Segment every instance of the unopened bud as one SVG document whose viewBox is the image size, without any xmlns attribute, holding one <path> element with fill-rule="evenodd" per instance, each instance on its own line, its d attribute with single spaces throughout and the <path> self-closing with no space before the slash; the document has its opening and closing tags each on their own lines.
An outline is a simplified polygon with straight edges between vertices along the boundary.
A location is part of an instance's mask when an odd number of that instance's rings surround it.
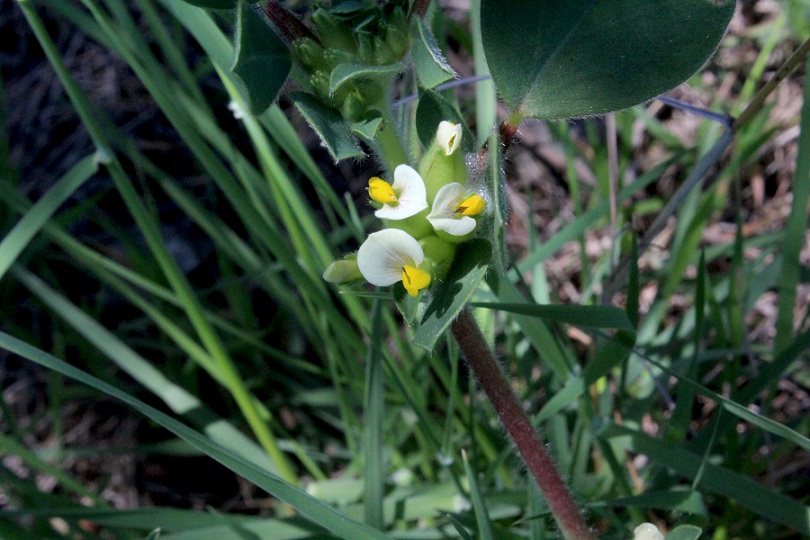
<svg viewBox="0 0 810 540">
<path fill-rule="evenodd" d="M 347 24 L 324 9 L 318 9 L 311 15 L 311 19 L 316 29 L 317 34 L 326 47 L 342 50 L 353 56 L 357 53 L 357 48 L 352 31 Z"/>
<path fill-rule="evenodd" d="M 343 259 L 335 261 L 329 265 L 323 274 L 323 279 L 329 283 L 344 284 L 362 280 L 364 279 L 359 270 L 356 258 L 356 253 Z"/>
<path fill-rule="evenodd" d="M 436 134 L 436 142 L 444 152 L 446 156 L 450 156 L 458 150 L 461 144 L 463 133 L 462 126 L 448 121 L 441 121 Z"/>
<path fill-rule="evenodd" d="M 634 540 L 665 540 L 664 535 L 660 532 L 656 526 L 650 523 L 643 523 L 634 529 Z"/>
<path fill-rule="evenodd" d="M 459 149 L 462 135 L 462 125 L 444 121 L 440 123 L 434 143 L 427 149 L 420 162 L 418 171 L 424 180 L 426 188 L 428 202 L 432 204 L 438 191 L 445 185 L 455 182 L 465 185 L 467 181 L 468 174 L 463 154 Z"/>
</svg>

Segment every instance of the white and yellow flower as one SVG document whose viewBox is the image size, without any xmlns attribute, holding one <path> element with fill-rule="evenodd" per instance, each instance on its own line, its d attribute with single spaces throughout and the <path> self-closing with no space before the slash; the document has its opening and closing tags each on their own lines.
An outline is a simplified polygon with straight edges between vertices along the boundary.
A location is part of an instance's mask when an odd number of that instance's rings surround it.
<svg viewBox="0 0 810 540">
<path fill-rule="evenodd" d="M 390 184 L 381 178 L 374 177 L 369 180 L 368 192 L 371 199 L 383 206 L 374 212 L 378 218 L 392 220 L 402 220 L 417 214 L 427 208 L 426 189 L 422 177 L 411 167 L 407 165 L 398 165 L 394 171 L 394 183 Z"/>
<path fill-rule="evenodd" d="M 478 221 L 473 217 L 482 213 L 485 207 L 485 201 L 480 195 L 469 192 L 462 184 L 453 182 L 444 186 L 437 193 L 430 214 L 426 217 L 436 231 L 442 231 L 456 237 L 466 236 L 474 230 Z"/>
<path fill-rule="evenodd" d="M 460 146 L 462 139 L 462 126 L 448 121 L 441 121 L 438 127 L 436 135 L 436 141 L 446 156 L 452 155 Z"/>
<path fill-rule="evenodd" d="M 385 229 L 369 235 L 358 251 L 357 256 L 357 263 L 360 272 L 369 283 L 379 286 L 389 286 L 401 281 L 410 296 L 417 296 L 420 291 L 431 284 L 431 275 L 418 267 L 425 261 L 424 252 L 418 241 L 404 231 L 397 229 Z"/>
<path fill-rule="evenodd" d="M 634 540 L 663 540 L 666 539 L 656 526 L 650 523 L 643 523 L 634 529 Z"/>
</svg>

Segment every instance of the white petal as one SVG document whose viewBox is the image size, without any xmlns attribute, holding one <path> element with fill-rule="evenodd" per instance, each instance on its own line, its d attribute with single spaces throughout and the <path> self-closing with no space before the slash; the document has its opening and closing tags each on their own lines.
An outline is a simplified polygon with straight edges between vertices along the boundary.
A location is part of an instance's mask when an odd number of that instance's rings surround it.
<svg viewBox="0 0 810 540">
<path fill-rule="evenodd" d="M 464 200 L 465 192 L 465 188 L 460 183 L 454 182 L 443 186 L 438 191 L 434 200 L 431 212 L 428 216 L 429 220 L 440 218 L 452 218 L 459 204 Z"/>
<path fill-rule="evenodd" d="M 650 523 L 643 523 L 634 529 L 634 540 L 664 540 L 664 536 L 658 529 L 656 526 Z"/>
<path fill-rule="evenodd" d="M 394 172 L 394 180 L 392 187 L 397 194 L 398 203 L 395 207 L 387 204 L 375 212 L 375 216 L 382 219 L 402 220 L 419 213 L 428 207 L 426 196 L 426 188 L 423 180 L 416 170 L 407 165 L 399 165 Z"/>
<path fill-rule="evenodd" d="M 460 147 L 462 136 L 462 127 L 460 124 L 456 124 L 446 121 L 441 121 L 437 129 L 436 138 L 437 142 L 444 152 L 447 157 L 451 155 Z"/>
<path fill-rule="evenodd" d="M 407 233 L 398 229 L 385 229 L 369 235 L 358 251 L 357 262 L 360 272 L 369 283 L 379 286 L 386 286 L 394 284 L 402 279 L 402 268 L 406 265 L 417 266 L 423 262 L 424 258 L 423 250 L 417 241 Z"/>
<path fill-rule="evenodd" d="M 477 223 L 474 218 L 467 216 L 458 216 L 455 212 L 459 205 L 464 200 L 466 193 L 466 189 L 460 183 L 451 183 L 444 186 L 440 189 L 435 197 L 431 213 L 426 217 L 435 230 L 443 231 L 454 236 L 463 236 L 471 232 L 475 229 Z"/>
<path fill-rule="evenodd" d="M 459 218 L 438 218 L 428 219 L 436 231 L 443 231 L 454 236 L 463 236 L 473 231 L 477 224 L 476 220 L 474 218 L 467 216 L 463 216 Z"/>
</svg>

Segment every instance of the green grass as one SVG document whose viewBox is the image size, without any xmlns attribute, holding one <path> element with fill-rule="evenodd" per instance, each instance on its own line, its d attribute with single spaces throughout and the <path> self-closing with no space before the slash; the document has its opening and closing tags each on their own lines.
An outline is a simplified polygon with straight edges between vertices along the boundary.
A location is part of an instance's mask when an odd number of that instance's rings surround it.
<svg viewBox="0 0 810 540">
<path fill-rule="evenodd" d="M 320 277 L 330 261 L 353 249 L 372 225 L 363 201 L 354 201 L 327 181 L 330 165 L 305 146 L 293 113 L 277 105 L 257 117 L 229 118 L 225 103 L 242 99 L 229 70 L 233 53 L 226 19 L 176 0 L 85 0 L 80 3 L 25 0 L 14 7 L 22 10 L 94 148 L 69 165 L 69 171 L 33 201 L 8 176 L 0 179 L 0 296 L 9 308 L 0 313 L 0 362 L 9 367 L 22 358 L 52 373 L 43 410 L 34 418 L 3 402 L 0 456 L 17 456 L 30 473 L 20 478 L 7 464 L 0 468 L 0 492 L 9 503 L 0 509 L 0 536 L 12 538 L 148 538 L 174 539 L 401 538 L 558 538 L 547 506 L 517 459 L 492 410 L 463 366 L 456 344 L 446 336 L 426 336 L 402 323 L 387 292 L 332 287 Z M 807 228 L 810 136 L 804 128 L 798 140 L 790 217 L 782 229 L 742 234 L 747 212 L 739 193 L 773 138 L 787 127 L 769 125 L 769 106 L 744 112 L 766 79 L 770 51 L 792 52 L 805 37 L 786 13 L 761 30 L 757 61 L 747 69 L 745 85 L 711 107 L 744 115 L 733 131 L 704 118 L 688 146 L 660 119 L 639 108 L 616 113 L 620 174 L 637 164 L 631 139 L 638 125 L 660 157 L 617 191 L 608 185 L 609 155 L 592 121 L 582 137 L 562 122 L 549 126 L 566 159 L 564 174 L 574 216 L 554 235 L 533 229 L 519 258 L 496 232 L 510 221 L 495 220 L 494 268 L 472 296 L 475 314 L 570 487 L 603 538 L 629 538 L 640 521 L 702 527 L 706 538 L 784 538 L 810 535 L 806 477 L 778 475 L 810 452 L 807 416 L 786 417 L 773 408 L 781 380 L 807 385 L 807 322 L 794 320 L 797 291 L 810 274 L 800 255 Z M 113 398 L 125 404 L 167 443 L 182 441 L 183 451 L 217 460 L 253 485 L 252 497 L 278 500 L 255 516 L 222 509 L 111 508 L 102 486 L 73 476 L 60 405 L 75 400 L 92 403 Z M 99 107 L 75 80 L 42 17 L 46 13 L 115 54 L 139 80 L 189 161 L 180 167 L 162 161 Z M 577 254 L 581 269 L 570 272 L 584 301 L 568 304 L 548 269 L 572 243 L 582 247 L 609 227 L 611 197 L 618 207 L 615 247 L 592 258 Z M 474 116 L 478 143 L 488 140 L 497 112 L 493 87 L 483 82 L 460 108 Z M 778 295 L 773 340 L 750 338 L 755 301 L 768 290 Z M 174 245 L 177 223 L 193 233 L 186 241 L 205 253 L 203 277 L 185 269 Z M 736 236 L 725 243 L 707 243 L 705 231 L 720 221 L 736 225 Z M 53 453 L 36 438 L 36 425 L 50 426 L 57 441 Z M 659 180 L 673 171 L 677 182 L 667 198 L 657 191 Z M 104 202 L 83 192 L 90 180 L 105 184 Z M 469 50 L 475 74 L 487 72 L 479 46 Z M 491 158 L 486 178 L 497 185 L 504 161 Z M 795 124 L 810 126 L 810 100 L 804 83 L 805 107 Z M 577 163 L 597 175 L 597 186 L 576 177 Z M 620 308 L 601 304 L 609 292 L 627 299 Z M 150 445 L 135 440 L 130 451 L 149 459 Z M 53 478 L 54 489 L 40 490 L 34 472 Z M 730 36 L 721 47 L 721 55 L 745 44 Z M 505 212 L 506 194 L 495 191 L 492 202 Z M 87 225 L 106 234 L 91 239 L 79 232 Z M 656 235 L 667 227 L 672 238 L 662 247 Z M 117 215 L 111 216 L 102 203 L 114 198 Z M 51 526 L 56 516 L 65 522 L 68 533 Z M 104 533 L 88 532 L 83 519 L 96 524 Z M 444 31 L 467 32 L 460 24 Z M 808 9 L 798 1 L 786 9 Z"/>
</svg>

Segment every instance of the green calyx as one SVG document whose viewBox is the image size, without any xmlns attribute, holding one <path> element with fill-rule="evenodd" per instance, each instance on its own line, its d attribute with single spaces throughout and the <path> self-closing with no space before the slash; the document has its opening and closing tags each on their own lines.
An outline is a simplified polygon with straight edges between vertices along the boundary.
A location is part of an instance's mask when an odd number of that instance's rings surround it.
<svg viewBox="0 0 810 540">
<path fill-rule="evenodd" d="M 445 277 L 449 271 L 451 267 L 455 257 L 457 246 L 444 240 L 433 234 L 430 234 L 419 239 L 419 243 L 424 251 L 425 257 L 425 262 L 422 266 L 426 263 L 430 265 L 430 272 L 435 279 L 441 279 Z"/>
<path fill-rule="evenodd" d="M 352 253 L 342 259 L 332 262 L 323 273 L 324 280 L 330 283 L 339 284 L 345 284 L 364 280 L 357 263 L 357 253 Z"/>
<path fill-rule="evenodd" d="M 428 203 L 432 205 L 436 195 L 443 186 L 455 182 L 465 185 L 468 179 L 468 173 L 462 151 L 456 151 L 448 157 L 439 144 L 435 141 L 421 158 L 418 171 L 425 183 Z"/>
<path fill-rule="evenodd" d="M 402 220 L 382 220 L 387 228 L 395 228 L 405 231 L 415 239 L 420 240 L 424 237 L 433 233 L 433 229 L 427 218 L 429 212 L 429 208 L 417 214 Z"/>
</svg>

